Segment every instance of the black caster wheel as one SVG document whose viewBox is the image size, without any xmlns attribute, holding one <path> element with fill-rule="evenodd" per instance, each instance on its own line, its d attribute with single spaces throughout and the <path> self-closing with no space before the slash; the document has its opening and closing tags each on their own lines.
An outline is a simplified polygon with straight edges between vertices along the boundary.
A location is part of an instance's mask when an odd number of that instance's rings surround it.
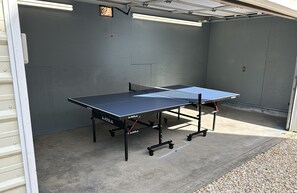
<svg viewBox="0 0 297 193">
<path fill-rule="evenodd" d="M 149 155 L 152 156 L 154 155 L 154 151 L 153 150 L 149 150 Z"/>
<path fill-rule="evenodd" d="M 172 144 L 169 144 L 169 149 L 173 149 L 174 148 L 174 144 L 170 143 Z"/>
<path fill-rule="evenodd" d="M 187 135 L 187 140 L 190 141 L 192 140 L 192 136 L 190 134 L 188 137 Z"/>
<path fill-rule="evenodd" d="M 164 118 L 164 122 L 167 123 L 168 121 L 168 119 L 166 118 Z"/>
<path fill-rule="evenodd" d="M 148 121 L 151 127 L 152 126 L 154 125 L 154 122 L 152 121 Z"/>
<path fill-rule="evenodd" d="M 110 132 L 111 137 L 114 137 L 115 136 L 115 132 L 111 131 Z"/>
<path fill-rule="evenodd" d="M 203 133 L 203 137 L 205 137 L 207 133 L 206 131 L 204 132 Z"/>
</svg>

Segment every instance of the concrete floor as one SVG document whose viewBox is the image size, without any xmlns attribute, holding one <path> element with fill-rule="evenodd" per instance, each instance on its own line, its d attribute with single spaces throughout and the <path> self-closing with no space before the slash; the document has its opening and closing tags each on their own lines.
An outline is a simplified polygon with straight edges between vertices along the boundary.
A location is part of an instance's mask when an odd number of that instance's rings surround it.
<svg viewBox="0 0 297 193">
<path fill-rule="evenodd" d="M 145 129 L 136 134 L 129 136 L 129 161 L 124 161 L 123 132 L 119 130 L 115 137 L 111 137 L 108 130 L 112 127 L 105 123 L 97 124 L 97 143 L 92 143 L 92 135 L 90 127 L 75 129 L 50 135 L 35 137 L 35 145 L 37 168 L 40 192 L 55 192 L 59 193 L 66 192 L 72 193 L 81 192 L 141 193 L 150 192 L 193 192 L 211 182 L 251 158 L 283 140 L 288 135 L 283 130 L 286 119 L 262 114 L 238 110 L 222 106 L 217 117 L 216 131 L 209 131 L 206 137 L 195 137 L 190 143 L 186 139 L 186 135 L 197 128 L 197 120 L 182 119 L 177 121 L 176 117 L 169 114 L 163 115 L 168 118 L 168 123 L 163 125 L 163 140 L 172 139 L 175 144 L 174 149 L 170 150 L 167 146 L 156 151 L 154 156 L 149 156 L 146 148 L 158 142 L 158 131 L 151 129 Z M 212 122 L 212 115 L 203 115 L 202 120 L 202 127 L 211 128 Z M 195 115 L 195 111 L 184 108 L 183 112 Z M 153 116 L 148 119 L 157 117 Z"/>
</svg>

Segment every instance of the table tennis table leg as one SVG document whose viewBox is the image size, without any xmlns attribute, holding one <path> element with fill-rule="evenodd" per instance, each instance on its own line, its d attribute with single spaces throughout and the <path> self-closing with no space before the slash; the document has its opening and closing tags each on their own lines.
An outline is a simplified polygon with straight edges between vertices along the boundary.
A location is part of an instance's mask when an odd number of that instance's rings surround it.
<svg viewBox="0 0 297 193">
<path fill-rule="evenodd" d="M 125 161 L 129 160 L 128 159 L 128 135 L 127 137 L 128 134 L 126 122 L 126 121 L 125 119 L 123 124 L 124 134 L 124 140 L 125 154 Z"/>
<path fill-rule="evenodd" d="M 177 112 L 176 112 L 172 110 L 169 110 L 167 111 L 178 115 L 177 119 L 178 117 L 178 120 L 180 120 L 180 115 L 182 115 L 187 117 L 194 118 L 185 114 L 180 113 L 180 111 L 181 107 L 179 107 Z M 168 121 L 168 119 L 166 118 L 164 118 L 164 122 L 167 123 Z"/>
<path fill-rule="evenodd" d="M 216 116 L 216 112 L 214 112 L 213 115 L 213 124 L 212 131 L 216 130 L 215 129 Z"/>
<path fill-rule="evenodd" d="M 159 112 L 158 115 L 159 121 L 158 126 L 159 130 L 158 128 L 159 134 L 159 144 L 163 143 L 162 142 L 162 123 L 161 125 L 162 121 L 162 112 Z"/>
<path fill-rule="evenodd" d="M 154 149 L 164 145 L 167 145 L 168 144 L 170 149 L 173 149 L 174 145 L 172 142 L 172 140 L 170 140 L 163 142 L 162 139 L 162 112 L 159 112 L 158 115 L 159 124 L 158 122 L 159 139 L 159 143 L 155 145 L 153 145 L 147 148 L 149 152 L 149 155 L 152 156 L 153 156 L 154 152 Z"/>
<path fill-rule="evenodd" d="M 198 131 L 190 134 L 187 136 L 187 140 L 190 141 L 191 141 L 193 136 L 196 135 L 200 134 L 201 132 L 203 135 L 203 137 L 205 137 L 207 133 L 207 129 L 201 130 L 201 124 L 202 108 L 201 110 L 202 102 L 202 96 L 200 93 L 198 96 L 198 103 L 197 107 L 198 115 Z"/>
<path fill-rule="evenodd" d="M 217 102 L 215 102 L 213 103 L 214 109 L 213 113 L 212 111 L 213 115 L 213 125 L 212 129 L 214 132 L 215 128 L 216 118 L 216 114 L 217 112 L 218 114 L 219 110 Z"/>
<path fill-rule="evenodd" d="M 92 122 L 93 134 L 93 142 L 96 143 L 96 130 L 95 117 L 92 116 L 91 120 L 92 118 Z"/>
</svg>

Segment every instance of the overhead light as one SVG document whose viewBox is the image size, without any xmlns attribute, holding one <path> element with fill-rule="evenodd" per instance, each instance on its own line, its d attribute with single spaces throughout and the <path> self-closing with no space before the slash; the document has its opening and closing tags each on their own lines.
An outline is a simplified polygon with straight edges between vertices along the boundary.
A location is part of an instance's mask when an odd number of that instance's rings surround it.
<svg viewBox="0 0 297 193">
<path fill-rule="evenodd" d="M 34 0 L 19 0 L 17 1 L 19 5 L 22 5 L 31 6 L 45 8 L 54 9 L 70 11 L 73 11 L 73 6 L 68 4 L 56 3 L 44 1 Z"/>
<path fill-rule="evenodd" d="M 202 23 L 200 22 L 191 21 L 185 20 L 175 19 L 163 17 L 161 17 L 149 15 L 134 13 L 133 12 L 132 17 L 135 19 L 147 20 L 152 21 L 168 23 L 184 25 L 186 25 L 200 27 L 202 26 Z"/>
</svg>

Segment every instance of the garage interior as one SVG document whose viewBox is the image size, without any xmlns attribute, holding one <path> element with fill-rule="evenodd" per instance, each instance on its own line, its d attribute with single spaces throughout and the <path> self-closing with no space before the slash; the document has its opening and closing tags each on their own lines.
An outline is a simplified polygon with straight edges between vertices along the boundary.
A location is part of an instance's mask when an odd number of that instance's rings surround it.
<svg viewBox="0 0 297 193">
<path fill-rule="evenodd" d="M 286 137 L 286 120 L 289 107 L 296 62 L 297 42 L 297 25 L 296 20 L 274 16 L 264 13 L 214 1 L 201 1 L 201 5 L 194 1 L 114 1 L 112 5 L 108 2 L 95 1 L 82 2 L 65 0 L 59 2 L 73 5 L 72 12 L 24 6 L 19 5 L 21 31 L 27 35 L 29 62 L 26 66 L 26 71 L 38 177 L 40 192 L 194 192 L 249 159 L 278 143 Z M 112 138 L 109 133 L 110 125 L 97 121 L 97 143 L 92 142 L 90 112 L 68 102 L 66 98 L 78 96 L 87 96 L 128 91 L 128 82 L 158 86 L 165 86 L 179 84 L 191 85 L 239 93 L 240 97 L 221 104 L 217 119 L 216 130 L 208 133 L 206 137 L 198 137 L 188 143 L 185 136 L 196 128 L 197 121 L 186 118 L 179 119 L 167 112 L 168 123 L 164 124 L 164 138 L 172 139 L 175 144 L 174 149 L 162 148 L 153 156 L 149 156 L 146 147 L 157 141 L 157 131 L 147 129 L 129 137 L 129 162 L 123 160 L 123 142 L 120 131 Z M 132 19 L 131 15 L 133 11 L 162 16 L 193 20 L 197 18 L 202 21 L 202 27 L 185 26 Z M 113 17 L 104 17 L 99 15 L 100 4 L 115 7 Z M 208 113 L 202 117 L 202 127 L 211 129 L 212 115 Z M 193 115 L 197 112 L 187 108 L 183 112 Z M 155 115 L 148 115 L 146 119 L 154 119 Z M 205 107 L 203 111 L 210 111 Z"/>
</svg>

